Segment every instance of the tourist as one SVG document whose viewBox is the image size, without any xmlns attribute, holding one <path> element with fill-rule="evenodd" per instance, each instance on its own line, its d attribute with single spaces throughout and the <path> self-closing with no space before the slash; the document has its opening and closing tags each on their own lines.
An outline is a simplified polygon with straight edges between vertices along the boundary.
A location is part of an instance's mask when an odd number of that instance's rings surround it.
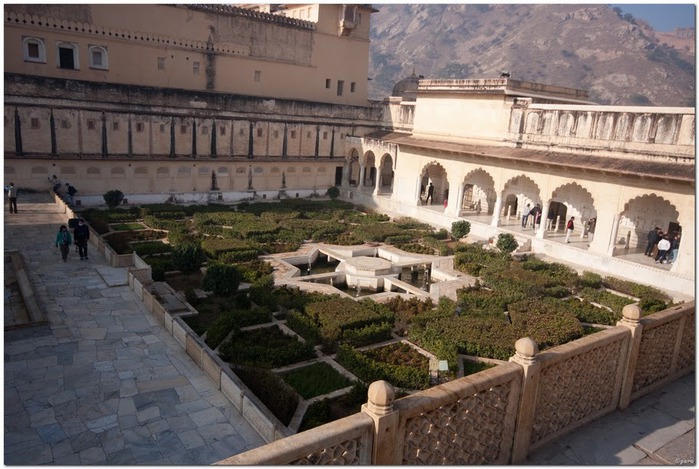
<svg viewBox="0 0 699 469">
<path fill-rule="evenodd" d="M 658 236 L 660 228 L 656 226 L 656 227 L 648 232 L 647 237 L 647 244 L 645 252 L 645 256 L 652 256 L 654 248 L 658 241 Z"/>
<path fill-rule="evenodd" d="M 69 206 L 73 206 L 74 204 L 74 196 L 76 192 L 77 194 L 77 189 L 73 186 L 68 183 L 66 183 L 67 189 L 67 196 L 66 196 Z"/>
<path fill-rule="evenodd" d="M 535 229 L 537 224 L 540 224 L 540 219 L 542 210 L 540 204 L 536 204 L 534 208 L 533 207 L 529 213 L 529 214 L 531 218 L 532 228 Z"/>
<path fill-rule="evenodd" d="M 9 213 L 17 213 L 17 193 L 18 191 L 14 183 L 10 182 L 8 186 L 5 188 L 7 192 L 9 200 Z"/>
<path fill-rule="evenodd" d="M 671 243 L 670 253 L 670 257 L 669 258 L 668 263 L 674 264 L 676 262 L 678 255 L 679 246 L 680 244 L 681 236 L 678 232 L 674 237 Z"/>
<path fill-rule="evenodd" d="M 52 190 L 57 194 L 61 186 L 61 182 L 60 181 L 55 174 L 52 177 L 48 178 L 52 185 Z"/>
<path fill-rule="evenodd" d="M 530 208 L 530 204 L 527 204 L 525 209 L 522 212 L 522 221 L 521 225 L 522 229 L 526 229 L 527 223 L 531 209 Z"/>
<path fill-rule="evenodd" d="M 85 225 L 84 221 L 81 217 L 78 221 L 78 225 L 74 229 L 74 234 L 75 244 L 77 245 L 81 261 L 82 260 L 88 260 L 87 248 L 88 242 L 90 235 L 89 229 L 87 225 Z"/>
<path fill-rule="evenodd" d="M 659 263 L 659 262 L 663 264 L 667 263 L 666 257 L 668 252 L 671 247 L 671 243 L 668 236 L 663 236 L 661 240 L 659 241 L 657 246 L 658 248 L 658 253 L 655 259 L 655 263 Z"/>
<path fill-rule="evenodd" d="M 428 191 L 426 201 L 425 199 L 425 204 L 428 204 L 432 202 L 433 200 L 434 187 L 432 183 L 433 182 L 430 182 L 428 187 Z"/>
<path fill-rule="evenodd" d="M 587 225 L 588 237 L 590 242 L 592 242 L 594 237 L 594 234 L 596 226 L 596 217 L 592 217 L 588 222 Z"/>
<path fill-rule="evenodd" d="M 66 226 L 62 225 L 59 230 L 57 234 L 55 243 L 56 247 L 60 247 L 60 250 L 63 261 L 66 262 L 69 251 L 70 246 L 72 243 L 72 237 Z"/>
<path fill-rule="evenodd" d="M 566 235 L 565 239 L 566 243 L 570 243 L 569 239 L 574 229 L 574 222 L 575 218 L 573 215 L 568 221 L 566 227 Z"/>
</svg>

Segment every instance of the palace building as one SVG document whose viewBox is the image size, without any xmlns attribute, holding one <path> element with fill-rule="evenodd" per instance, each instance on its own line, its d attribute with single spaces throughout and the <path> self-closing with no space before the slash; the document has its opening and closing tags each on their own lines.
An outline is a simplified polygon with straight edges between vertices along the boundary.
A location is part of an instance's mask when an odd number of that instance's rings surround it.
<svg viewBox="0 0 699 469">
<path fill-rule="evenodd" d="M 585 91 L 525 81 L 506 76 L 484 79 L 442 80 L 407 77 L 382 103 L 367 100 L 370 15 L 377 10 L 368 5 L 330 4 L 256 5 L 60 5 L 5 5 L 5 179 L 21 187 L 47 191 L 52 174 L 79 188 L 77 201 L 84 206 L 100 204 L 102 194 L 111 188 L 123 191 L 129 202 L 199 202 L 322 196 L 329 186 L 340 186 L 343 198 L 392 215 L 413 217 L 448 229 L 455 220 L 469 220 L 472 235 L 491 240 L 503 231 L 515 234 L 522 250 L 588 266 L 592 269 L 691 296 L 694 289 L 695 112 L 693 108 L 599 106 L 590 101 Z M 674 264 L 656 264 L 644 255 L 647 232 L 657 226 L 670 235 L 682 234 L 679 256 Z M 541 224 L 521 226 L 523 215 L 538 204 L 542 211 Z M 565 241 L 565 225 L 574 216 L 574 233 Z M 431 184 L 433 193 L 430 202 L 425 201 Z"/>
</svg>

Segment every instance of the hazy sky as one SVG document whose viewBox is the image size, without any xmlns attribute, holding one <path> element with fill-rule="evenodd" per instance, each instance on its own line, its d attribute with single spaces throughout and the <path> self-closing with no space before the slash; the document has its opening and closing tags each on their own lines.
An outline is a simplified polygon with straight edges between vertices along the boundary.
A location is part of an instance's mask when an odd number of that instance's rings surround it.
<svg viewBox="0 0 699 469">
<path fill-rule="evenodd" d="M 668 32 L 673 30 L 678 27 L 696 27 L 696 6 L 693 4 L 611 4 L 612 7 L 617 7 L 621 9 L 623 13 L 628 13 L 639 19 L 645 20 L 653 26 L 656 31 L 663 32 Z"/>
</svg>

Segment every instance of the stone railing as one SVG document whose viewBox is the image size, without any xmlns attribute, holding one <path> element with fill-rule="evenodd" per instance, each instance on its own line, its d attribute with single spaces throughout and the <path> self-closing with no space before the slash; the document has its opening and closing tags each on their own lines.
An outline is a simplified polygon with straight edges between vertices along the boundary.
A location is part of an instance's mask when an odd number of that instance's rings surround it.
<svg viewBox="0 0 699 469">
<path fill-rule="evenodd" d="M 543 146 L 547 148 L 554 147 L 556 151 L 572 151 L 583 154 L 602 151 L 616 153 L 621 157 L 629 159 L 652 159 L 662 158 L 667 161 L 693 163 L 695 148 L 695 113 L 693 108 L 663 108 L 603 106 L 528 104 L 526 100 L 519 100 L 511 109 L 507 139 L 523 146 Z"/>
<path fill-rule="evenodd" d="M 695 361 L 694 342 L 695 301 L 691 301 L 642 318 L 638 305 L 627 305 L 623 311 L 623 319 L 615 326 L 539 353 L 536 343 L 527 337 L 515 343 L 516 353 L 507 363 L 394 401 L 394 390 L 388 382 L 380 381 L 370 384 L 368 400 L 359 414 L 309 430 L 259 448 L 222 460 L 217 464 L 268 465 L 299 463 L 330 464 L 365 464 L 358 453 L 371 447 L 371 465 L 418 464 L 466 465 L 477 464 L 520 464 L 536 448 L 617 409 L 626 408 L 630 402 L 693 370 Z M 373 435 L 365 442 L 359 437 L 369 419 L 373 420 Z"/>
</svg>

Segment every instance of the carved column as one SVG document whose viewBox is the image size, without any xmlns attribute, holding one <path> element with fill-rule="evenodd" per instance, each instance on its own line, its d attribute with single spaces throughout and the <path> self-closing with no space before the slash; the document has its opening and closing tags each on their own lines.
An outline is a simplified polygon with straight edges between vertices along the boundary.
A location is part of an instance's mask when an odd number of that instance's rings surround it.
<svg viewBox="0 0 699 469">
<path fill-rule="evenodd" d="M 501 194 L 497 194 L 493 213 L 493 218 L 491 222 L 491 226 L 496 227 L 500 225 L 500 218 L 502 207 L 502 196 Z"/>
<path fill-rule="evenodd" d="M 526 336 L 518 340 L 515 345 L 516 353 L 509 361 L 521 365 L 523 369 L 523 377 L 521 397 L 515 433 L 512 457 L 512 464 L 519 464 L 526 460 L 533 429 L 534 418 L 536 410 L 536 398 L 539 384 L 541 365 L 537 360 L 538 348 L 536 342 Z"/>
<path fill-rule="evenodd" d="M 622 326 L 628 328 L 631 334 L 624 366 L 624 373 L 619 401 L 619 409 L 626 409 L 630 404 L 633 391 L 633 383 L 640 347 L 643 326 L 640 321 L 641 315 L 641 310 L 637 304 L 625 305 L 622 311 L 622 319 L 617 322 L 617 326 Z"/>
<path fill-rule="evenodd" d="M 452 216 L 459 217 L 462 210 L 463 197 L 464 191 L 464 184 L 459 184 L 458 187 L 457 196 L 455 200 L 454 198 L 453 205 L 453 211 Z M 452 204 L 452 202 L 449 203 Z"/>
<path fill-rule="evenodd" d="M 614 248 L 616 244 L 616 240 L 618 232 L 619 220 L 619 215 L 614 213 L 611 230 L 611 238 L 609 239 L 609 243 L 607 249 L 607 255 L 613 256 L 614 252 Z M 599 227 L 599 218 L 597 226 Z"/>
<path fill-rule="evenodd" d="M 536 233 L 536 239 L 544 239 L 546 228 L 546 224 L 548 220 L 548 211 L 550 205 L 548 201 L 543 204 L 542 211 L 540 217 L 541 222 L 539 227 Z"/>
<path fill-rule="evenodd" d="M 365 165 L 360 164 L 360 168 L 358 186 L 359 190 L 362 191 L 364 187 L 365 169 L 366 169 Z"/>
<path fill-rule="evenodd" d="M 368 402 L 362 405 L 361 411 L 370 416 L 374 422 L 374 443 L 372 451 L 372 465 L 393 465 L 400 464 L 400 454 L 395 446 L 396 444 L 396 436 L 399 420 L 399 413 L 393 409 L 393 404 L 395 397 L 395 391 L 391 384 L 382 380 L 373 382 L 369 387 L 368 394 Z"/>
</svg>

